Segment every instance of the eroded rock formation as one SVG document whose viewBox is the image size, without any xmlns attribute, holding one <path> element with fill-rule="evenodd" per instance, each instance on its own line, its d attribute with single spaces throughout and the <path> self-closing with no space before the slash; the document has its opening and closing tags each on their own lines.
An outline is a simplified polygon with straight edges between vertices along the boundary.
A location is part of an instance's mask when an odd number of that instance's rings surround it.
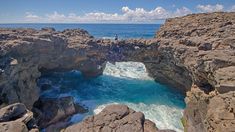
<svg viewBox="0 0 235 132">
<path fill-rule="evenodd" d="M 185 81 L 188 84 L 186 80 L 185 71 L 188 72 L 189 77 L 192 81 L 192 86 L 189 85 L 186 100 L 186 108 L 184 114 L 185 130 L 189 132 L 195 132 L 199 131 L 204 132 L 211 131 L 209 132 L 229 131 L 229 132 L 234 130 L 234 116 L 235 112 L 233 107 L 234 103 L 232 100 L 234 100 L 235 86 L 235 51 L 234 47 L 235 43 L 235 13 L 212 13 L 210 14 L 198 14 L 177 18 L 167 20 L 158 32 L 156 36 L 160 43 L 159 52 L 166 53 L 162 56 L 171 56 L 168 60 L 169 66 L 166 71 L 179 67 L 184 70 L 181 72 L 172 72 L 168 74 L 164 74 L 168 79 L 172 79 L 178 74 L 181 81 Z M 217 103 L 220 107 L 215 108 Z M 167 59 L 165 59 L 164 64 Z"/>
<path fill-rule="evenodd" d="M 1 109 L 0 110 L 0 132 L 35 132 L 39 132 L 39 130 L 38 130 L 33 117 L 33 113 L 31 111 L 27 110 L 24 104 L 19 103 L 15 103 L 15 104 L 10 105 Z"/>
<path fill-rule="evenodd" d="M 134 61 L 143 62 L 152 77 L 159 82 L 167 84 L 179 89 L 183 92 L 188 91 L 186 99 L 187 106 L 184 115 L 185 129 L 191 132 L 198 130 L 202 131 L 231 130 L 234 126 L 234 116 L 235 112 L 231 103 L 234 99 L 235 81 L 235 13 L 211 13 L 207 14 L 196 14 L 178 18 L 168 19 L 157 33 L 155 38 L 147 40 L 143 39 L 114 41 L 108 40 L 96 39 L 89 35 L 86 31 L 77 29 L 71 30 L 65 30 L 61 32 L 50 29 L 35 30 L 33 29 L 0 29 L 0 107 L 17 102 L 23 102 L 30 110 L 37 99 L 38 101 L 40 89 L 36 86 L 36 81 L 41 72 L 54 71 L 63 71 L 75 69 L 79 70 L 86 76 L 96 76 L 101 74 L 107 61 L 113 62 L 120 61 Z M 222 104 L 216 111 L 212 110 L 216 103 Z M 219 115 L 225 116 L 222 119 Z"/>
<path fill-rule="evenodd" d="M 144 114 L 140 112 L 137 112 L 124 105 L 109 105 L 98 114 L 87 118 L 82 122 L 71 126 L 61 131 L 66 132 L 72 132 L 76 131 L 87 132 L 114 132 L 112 131 L 119 132 L 165 132 L 169 131 L 170 132 L 170 130 L 159 130 L 153 122 L 149 120 L 145 119 Z"/>
<path fill-rule="evenodd" d="M 0 29 L 0 44 L 1 56 L 0 60 L 1 64 L 0 85 L 1 89 L 0 93 L 1 97 L 0 101 L 0 105 L 9 104 L 16 102 L 23 102 L 28 108 L 32 108 L 33 103 L 38 99 L 40 90 L 35 83 L 41 72 L 52 71 L 66 71 L 74 69 L 80 70 L 85 76 L 96 76 L 102 74 L 106 62 L 109 61 L 113 62 L 118 61 L 126 61 L 130 60 L 135 61 L 140 61 L 147 57 L 149 57 L 144 60 L 149 61 L 151 53 L 154 57 L 156 45 L 149 45 L 155 42 L 152 40 L 129 40 L 116 42 L 109 40 L 97 40 L 91 37 L 86 31 L 78 29 L 79 30 L 67 30 L 60 32 L 55 31 L 51 29 L 33 30 L 35 29 Z M 148 54 L 144 53 L 148 52 Z"/>
<path fill-rule="evenodd" d="M 191 78 L 194 84 L 206 88 L 203 90 L 212 90 L 215 88 L 221 93 L 235 90 L 235 51 L 234 47 L 235 39 L 235 13 L 212 13 L 208 14 L 196 14 L 178 18 L 168 19 L 166 22 L 157 33 L 156 38 L 158 39 L 161 46 L 157 49 L 164 54 L 162 56 L 166 58 L 163 63 L 167 60 L 169 64 L 169 68 L 162 71 L 173 71 L 168 74 L 163 74 L 166 78 L 170 80 L 172 79 L 181 81 L 180 83 L 184 82 L 187 84 L 187 88 L 191 88 L 191 84 L 187 82 L 187 78 Z M 178 68 L 183 70 L 170 70 L 172 69 L 176 69 Z M 179 75 L 177 79 L 173 79 L 177 76 L 175 75 Z M 186 71 L 188 74 L 184 75 Z M 183 77 L 183 80 L 179 79 Z"/>
<path fill-rule="evenodd" d="M 35 118 L 36 118 L 38 123 L 37 123 L 40 127 L 41 128 L 45 128 L 49 126 L 50 125 L 54 124 L 54 125 L 59 122 L 64 122 L 64 126 L 67 126 L 69 122 L 66 122 L 71 116 L 78 113 L 82 114 L 88 112 L 88 110 L 79 104 L 77 103 L 75 103 L 74 98 L 70 96 L 64 96 L 66 97 L 54 98 L 39 98 L 39 100 L 35 102 L 33 109 L 34 115 L 35 113 Z"/>
</svg>

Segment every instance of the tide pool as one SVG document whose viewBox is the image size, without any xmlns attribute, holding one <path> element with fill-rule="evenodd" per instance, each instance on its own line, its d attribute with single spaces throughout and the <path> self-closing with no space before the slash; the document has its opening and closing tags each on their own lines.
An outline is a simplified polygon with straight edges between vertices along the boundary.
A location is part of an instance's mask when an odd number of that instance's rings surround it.
<svg viewBox="0 0 235 132">
<path fill-rule="evenodd" d="M 144 113 L 146 118 L 156 123 L 157 127 L 160 129 L 171 129 L 175 130 L 179 132 L 183 131 L 183 127 L 180 120 L 183 115 L 182 113 L 185 106 L 184 100 L 184 96 L 172 88 L 156 83 L 153 79 L 149 77 L 144 64 L 136 62 L 119 62 L 115 64 L 107 63 L 103 75 L 96 78 L 88 79 L 83 77 L 79 71 L 74 71 L 62 73 L 49 73 L 45 74 L 40 78 L 39 82 L 39 86 L 45 83 L 51 84 L 52 88 L 47 90 L 43 90 L 41 96 L 44 97 L 55 97 L 71 95 L 79 102 L 89 108 L 89 113 L 82 115 L 78 114 L 73 116 L 70 121 L 74 123 L 81 121 L 84 117 L 90 115 L 99 113 L 104 107 L 110 104 L 117 104 L 119 103 L 127 105 L 136 111 L 140 111 Z"/>
</svg>

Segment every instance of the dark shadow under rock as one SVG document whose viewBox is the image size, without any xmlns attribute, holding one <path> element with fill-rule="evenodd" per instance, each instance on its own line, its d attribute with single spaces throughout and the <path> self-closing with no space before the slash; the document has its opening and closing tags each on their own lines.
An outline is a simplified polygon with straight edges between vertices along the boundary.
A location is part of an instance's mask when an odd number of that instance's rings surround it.
<svg viewBox="0 0 235 132">
<path fill-rule="evenodd" d="M 76 103 L 75 102 L 73 97 L 69 96 L 65 97 L 55 98 L 40 98 L 34 105 L 33 112 L 35 113 L 35 117 L 38 122 L 39 127 L 42 128 L 48 127 L 50 125 L 67 119 L 70 117 L 74 114 L 79 113 L 84 113 L 88 112 L 88 110 L 82 106 Z"/>
</svg>

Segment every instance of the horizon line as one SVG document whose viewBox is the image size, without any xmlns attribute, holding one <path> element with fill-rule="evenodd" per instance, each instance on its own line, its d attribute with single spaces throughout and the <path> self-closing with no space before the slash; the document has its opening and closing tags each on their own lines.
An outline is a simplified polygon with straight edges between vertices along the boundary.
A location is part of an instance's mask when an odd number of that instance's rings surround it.
<svg viewBox="0 0 235 132">
<path fill-rule="evenodd" d="M 116 23 L 108 22 L 110 23 L 97 22 L 93 22 L 95 23 L 91 22 L 85 23 L 87 22 L 81 23 L 74 23 L 70 22 L 72 23 L 67 22 L 63 22 L 65 23 L 61 22 L 62 23 L 58 22 L 53 22 L 55 23 L 51 22 L 19 22 L 13 23 L 15 22 L 11 22 L 7 23 L 9 22 L 3 23 L 0 22 L 0 24 L 164 24 L 165 22 L 165 21 L 161 23 L 124 23 L 126 22 L 120 23 Z"/>
</svg>

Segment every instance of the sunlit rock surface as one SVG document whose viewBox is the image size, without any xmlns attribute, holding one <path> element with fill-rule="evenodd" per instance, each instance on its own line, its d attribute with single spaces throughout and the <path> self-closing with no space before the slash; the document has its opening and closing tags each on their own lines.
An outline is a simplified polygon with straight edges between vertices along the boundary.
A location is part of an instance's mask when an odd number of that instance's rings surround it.
<svg viewBox="0 0 235 132">
<path fill-rule="evenodd" d="M 233 124 L 235 111 L 230 104 L 234 98 L 235 82 L 235 51 L 234 47 L 235 41 L 235 13 L 211 13 L 209 14 L 196 14 L 178 18 L 168 19 L 158 32 L 156 36 L 160 44 L 159 51 L 165 51 L 164 57 L 171 55 L 168 60 L 168 66 L 171 65 L 166 72 L 174 67 L 182 67 L 179 69 L 186 69 L 179 72 L 169 72 L 169 74 L 165 74 L 169 79 L 173 79 L 176 74 L 182 77 L 186 77 L 184 73 L 188 71 L 193 84 L 191 88 L 191 91 L 187 92 L 186 103 L 186 108 L 184 114 L 185 131 L 195 132 L 200 131 L 233 131 L 235 125 Z M 187 79 L 183 79 L 187 85 Z M 215 104 L 220 105 L 217 108 Z"/>
<path fill-rule="evenodd" d="M 145 119 L 144 114 L 140 112 L 137 112 L 124 105 L 109 105 L 98 114 L 87 118 L 82 122 L 71 126 L 61 131 L 66 132 L 71 132 L 78 131 L 89 132 L 93 131 L 97 132 L 101 131 L 102 132 L 109 132 L 113 131 L 120 132 L 160 132 L 156 126 L 152 121 Z M 167 132 L 167 130 L 161 130 L 161 132 Z M 174 132 L 173 129 L 172 132 Z"/>
<path fill-rule="evenodd" d="M 126 40 L 120 41 L 102 40 L 96 40 L 85 31 L 77 29 L 71 30 L 66 30 L 61 32 L 50 29 L 35 30 L 33 29 L 0 29 L 0 103 L 1 107 L 17 102 L 22 102 L 30 109 L 39 96 L 39 89 L 35 83 L 41 72 L 56 71 L 66 71 L 74 69 L 80 70 L 86 76 L 96 76 L 102 74 L 106 62 L 109 61 L 113 62 L 118 61 L 132 61 L 143 62 L 152 77 L 157 81 L 179 88 L 182 92 L 189 91 L 193 83 L 206 94 L 214 90 L 219 92 L 212 98 L 229 93 L 234 93 L 235 87 L 235 76 L 234 72 L 235 62 L 235 38 L 235 13 L 210 13 L 208 14 L 196 14 L 178 18 L 168 19 L 157 33 L 156 38 L 148 40 L 141 39 L 137 40 Z M 218 125 L 211 125 L 208 128 L 206 123 L 211 119 L 208 116 L 210 115 L 209 105 L 214 106 L 210 102 L 210 97 L 206 102 L 205 107 L 199 109 L 204 111 L 203 115 L 197 117 L 188 112 L 190 116 L 185 116 L 186 130 L 196 130 L 194 126 L 200 125 L 200 131 L 207 131 L 217 129 Z M 187 106 L 195 108 L 200 104 L 200 101 L 191 100 L 188 96 Z M 226 122 L 232 122 L 230 115 Z M 191 120 L 197 120 L 193 124 Z M 192 96 L 195 91 L 191 90 Z M 220 113 L 225 108 L 221 108 Z M 235 113 L 232 109 L 230 113 Z M 225 129 L 229 131 L 231 127 Z M 229 97 L 234 94 L 228 94 Z M 187 115 L 187 107 L 185 114 Z M 226 116 L 233 114 L 226 114 Z"/>
</svg>

